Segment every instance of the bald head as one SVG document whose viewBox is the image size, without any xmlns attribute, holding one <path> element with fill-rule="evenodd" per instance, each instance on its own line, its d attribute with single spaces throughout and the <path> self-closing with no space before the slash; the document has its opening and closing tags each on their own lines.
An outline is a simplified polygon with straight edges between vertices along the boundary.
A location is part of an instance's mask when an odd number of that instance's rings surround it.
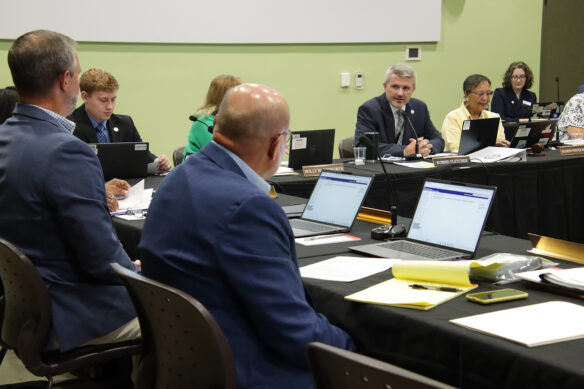
<svg viewBox="0 0 584 389">
<path fill-rule="evenodd" d="M 226 94 L 219 108 L 216 118 L 214 131 L 223 135 L 235 141 L 242 142 L 252 141 L 270 138 L 277 135 L 282 131 L 287 129 L 289 124 L 289 110 L 287 102 L 279 92 L 269 87 L 257 84 L 241 84 L 229 90 Z"/>
<path fill-rule="evenodd" d="M 255 84 L 241 84 L 229 90 L 222 101 L 215 119 L 213 135 L 213 140 L 227 148 L 236 154 L 261 176 L 267 178 L 275 172 L 282 157 L 289 125 L 289 108 L 285 99 L 278 91 L 266 86 Z"/>
</svg>

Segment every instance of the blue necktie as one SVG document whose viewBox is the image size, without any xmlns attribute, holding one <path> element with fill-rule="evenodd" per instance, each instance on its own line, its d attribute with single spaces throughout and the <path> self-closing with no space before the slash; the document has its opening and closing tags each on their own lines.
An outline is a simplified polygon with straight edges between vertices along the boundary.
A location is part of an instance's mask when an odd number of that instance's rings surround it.
<svg viewBox="0 0 584 389">
<path fill-rule="evenodd" d="M 97 128 L 96 126 L 98 144 L 99 143 L 110 143 L 109 134 L 106 127 L 102 123 L 98 123 Z"/>
</svg>

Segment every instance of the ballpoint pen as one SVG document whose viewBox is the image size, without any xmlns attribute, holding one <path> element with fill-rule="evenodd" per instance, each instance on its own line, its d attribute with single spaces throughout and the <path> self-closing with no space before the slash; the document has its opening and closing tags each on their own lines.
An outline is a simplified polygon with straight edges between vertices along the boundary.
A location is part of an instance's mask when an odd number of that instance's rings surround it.
<svg viewBox="0 0 584 389">
<path fill-rule="evenodd" d="M 458 288 L 452 287 L 439 286 L 427 285 L 415 284 L 411 284 L 408 286 L 414 289 L 418 289 L 433 290 L 448 292 L 460 292 L 464 290 Z"/>
<path fill-rule="evenodd" d="M 345 234 L 343 233 L 339 233 L 337 234 L 323 235 L 308 237 L 304 238 L 304 241 L 310 241 L 324 239 L 335 237 L 343 236 Z"/>
</svg>

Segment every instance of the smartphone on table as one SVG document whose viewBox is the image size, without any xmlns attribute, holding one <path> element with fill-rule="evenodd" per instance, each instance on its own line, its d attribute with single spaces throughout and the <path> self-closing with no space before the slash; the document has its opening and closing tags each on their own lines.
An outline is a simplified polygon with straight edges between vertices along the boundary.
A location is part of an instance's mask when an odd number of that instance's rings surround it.
<svg viewBox="0 0 584 389">
<path fill-rule="evenodd" d="M 528 293 L 522 291 L 506 288 L 508 289 L 503 289 L 495 290 L 484 292 L 474 293 L 466 295 L 466 298 L 471 301 L 481 304 L 491 304 L 499 302 L 509 301 L 514 300 L 528 298 Z"/>
</svg>

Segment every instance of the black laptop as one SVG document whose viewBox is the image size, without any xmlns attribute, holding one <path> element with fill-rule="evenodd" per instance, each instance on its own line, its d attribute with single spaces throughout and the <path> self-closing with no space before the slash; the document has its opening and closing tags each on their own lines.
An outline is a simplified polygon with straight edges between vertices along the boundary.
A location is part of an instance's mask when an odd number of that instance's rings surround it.
<svg viewBox="0 0 584 389">
<path fill-rule="evenodd" d="M 316 235 L 323 235 L 350 231 L 371 184 L 373 177 L 337 172 L 323 171 L 318 180 L 300 218 L 289 220 L 295 237 L 304 237 Z"/>
<path fill-rule="evenodd" d="M 489 146 L 495 146 L 496 142 L 500 118 L 490 118 L 470 120 L 466 120 L 463 122 L 458 153 L 460 155 L 467 155 Z"/>
<path fill-rule="evenodd" d="M 443 260 L 474 257 L 496 192 L 495 187 L 463 183 L 458 183 L 433 179 L 427 179 L 424 184 L 407 237 L 401 240 L 395 240 L 388 242 L 349 247 L 353 251 L 368 255 L 406 260 Z"/>
<path fill-rule="evenodd" d="M 113 178 L 142 178 L 147 176 L 147 169 L 149 153 L 149 142 L 119 142 L 117 143 L 94 143 L 89 145 L 96 153 L 101 164 L 105 181 L 109 180 Z"/>
<path fill-rule="evenodd" d="M 541 120 L 529 122 L 523 122 L 519 123 L 510 144 L 510 147 L 515 148 L 528 148 L 535 144 L 541 144 L 545 146 L 554 136 L 557 123 L 557 119 L 553 120 Z"/>
<path fill-rule="evenodd" d="M 291 131 L 289 150 L 289 154 L 288 167 L 296 170 L 302 168 L 302 166 L 314 165 L 331 164 L 333 158 L 335 129 L 323 129 L 321 130 L 299 131 Z"/>
</svg>

